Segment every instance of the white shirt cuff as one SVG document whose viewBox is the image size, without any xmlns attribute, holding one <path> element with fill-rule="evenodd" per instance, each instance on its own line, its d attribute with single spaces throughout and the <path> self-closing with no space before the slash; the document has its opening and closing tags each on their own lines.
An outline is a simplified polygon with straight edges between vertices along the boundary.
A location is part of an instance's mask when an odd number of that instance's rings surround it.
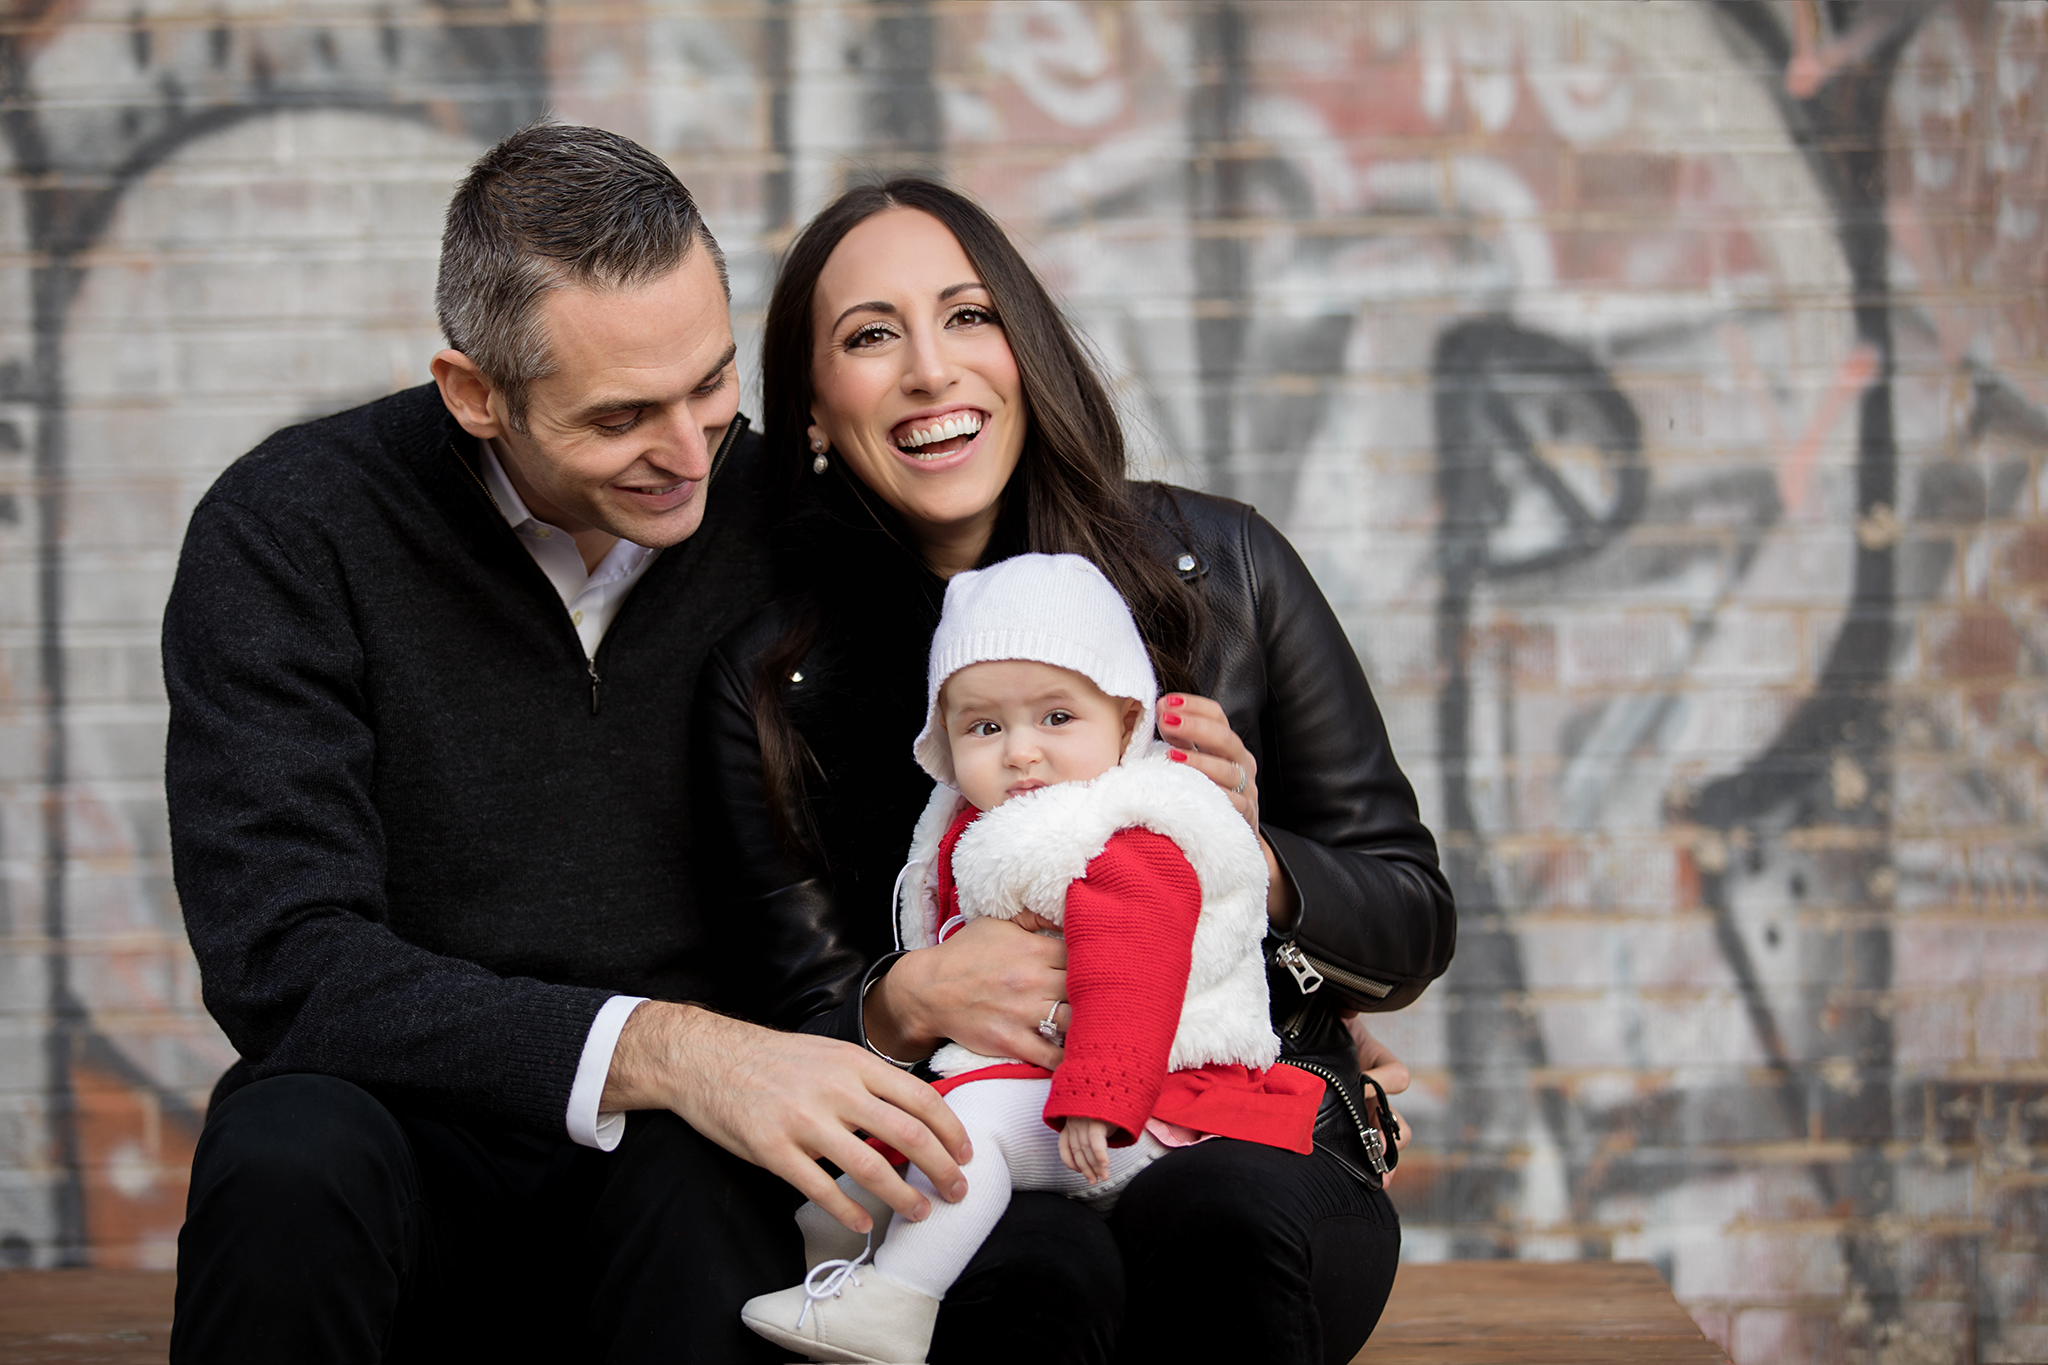
<svg viewBox="0 0 2048 1365">
<path fill-rule="evenodd" d="M 628 1017 L 639 1004 L 646 1002 L 644 997 L 614 996 L 607 1000 L 597 1014 L 586 1037 L 571 1090 L 566 1117 L 568 1136 L 573 1143 L 608 1152 L 616 1148 L 624 1134 L 625 1112 L 599 1113 L 599 1106 L 617 1043 Z"/>
</svg>

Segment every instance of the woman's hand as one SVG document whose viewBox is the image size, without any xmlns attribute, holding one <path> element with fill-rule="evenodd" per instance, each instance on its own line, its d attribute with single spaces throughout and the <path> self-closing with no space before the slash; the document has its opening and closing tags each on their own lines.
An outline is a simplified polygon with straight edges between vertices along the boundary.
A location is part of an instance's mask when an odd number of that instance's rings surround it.
<svg viewBox="0 0 2048 1365">
<path fill-rule="evenodd" d="M 1389 1096 L 1404 1092 L 1410 1085 L 1411 1075 L 1407 1066 L 1368 1030 L 1362 1015 L 1352 1013 L 1345 1016 L 1345 1023 L 1356 1044 L 1359 1064 L 1363 1073 L 1375 1079 Z M 1412 1136 L 1411 1125 L 1389 1101 L 1388 1109 L 1396 1125 L 1396 1151 L 1405 1149 Z M 1369 1121 L 1376 1121 L 1378 1096 L 1367 1092 L 1365 1099 Z M 1394 1173 L 1390 1172 L 1386 1181 L 1390 1183 Z"/>
<path fill-rule="evenodd" d="M 863 1018 L 869 1040 L 886 1055 L 906 1062 L 929 1056 L 941 1040 L 950 1039 L 984 1056 L 1007 1056 L 1053 1069 L 1063 1059 L 1063 1050 L 1038 1032 L 1038 1025 L 1052 1008 L 1055 1027 L 1064 1032 L 1072 1015 L 1066 1000 L 1066 949 L 1063 940 L 1033 933 L 1001 919 L 982 917 L 969 922 L 939 946 L 910 952 L 894 964 L 868 997 Z"/>
<path fill-rule="evenodd" d="M 1268 868 L 1268 912 L 1270 922 L 1281 929 L 1290 928 L 1298 911 L 1298 894 L 1261 830 L 1256 760 L 1236 734 L 1221 706 L 1211 699 L 1190 694 L 1172 693 L 1161 696 L 1157 709 L 1159 733 L 1174 750 L 1174 758 L 1198 770 L 1221 787 L 1257 837 Z"/>
</svg>

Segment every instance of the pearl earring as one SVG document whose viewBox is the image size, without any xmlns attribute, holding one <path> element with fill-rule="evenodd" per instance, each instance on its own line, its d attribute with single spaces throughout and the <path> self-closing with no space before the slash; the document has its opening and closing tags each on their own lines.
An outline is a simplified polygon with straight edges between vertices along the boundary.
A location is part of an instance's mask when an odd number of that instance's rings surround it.
<svg viewBox="0 0 2048 1365">
<path fill-rule="evenodd" d="M 824 452 L 827 444 L 821 439 L 814 438 L 811 442 L 811 447 L 815 454 L 811 466 L 814 474 L 821 475 L 825 473 L 828 467 L 828 462 Z"/>
</svg>

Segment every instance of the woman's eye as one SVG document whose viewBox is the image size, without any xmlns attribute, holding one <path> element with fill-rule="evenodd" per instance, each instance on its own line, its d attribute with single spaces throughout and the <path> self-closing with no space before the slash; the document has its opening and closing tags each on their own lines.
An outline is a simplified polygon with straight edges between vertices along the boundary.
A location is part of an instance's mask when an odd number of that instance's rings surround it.
<svg viewBox="0 0 2048 1365">
<path fill-rule="evenodd" d="M 870 324 L 859 329 L 848 336 L 844 344 L 847 349 L 860 349 L 879 344 L 894 336 L 890 329 L 879 324 Z"/>
<path fill-rule="evenodd" d="M 984 307 L 973 305 L 969 305 L 956 310 L 949 320 L 950 324 L 964 326 L 990 325 L 996 323 L 996 318 L 992 311 Z"/>
</svg>

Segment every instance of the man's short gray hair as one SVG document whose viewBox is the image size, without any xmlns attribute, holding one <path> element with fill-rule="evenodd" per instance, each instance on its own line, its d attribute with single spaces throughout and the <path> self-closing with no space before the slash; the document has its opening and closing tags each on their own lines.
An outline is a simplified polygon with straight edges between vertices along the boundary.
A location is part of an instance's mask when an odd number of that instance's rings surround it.
<svg viewBox="0 0 2048 1365">
<path fill-rule="evenodd" d="M 721 285 L 730 296 L 725 260 L 687 189 L 658 157 L 628 138 L 602 129 L 542 122 L 507 136 L 475 163 L 449 203 L 442 243 L 436 297 L 439 321 L 450 347 L 467 355 L 505 400 L 512 428 L 523 432 L 529 386 L 554 371 L 550 340 L 538 314 L 546 292 L 568 285 L 621 290 L 656 280 L 681 264 L 694 240 L 702 243 L 716 266 Z"/>
</svg>

